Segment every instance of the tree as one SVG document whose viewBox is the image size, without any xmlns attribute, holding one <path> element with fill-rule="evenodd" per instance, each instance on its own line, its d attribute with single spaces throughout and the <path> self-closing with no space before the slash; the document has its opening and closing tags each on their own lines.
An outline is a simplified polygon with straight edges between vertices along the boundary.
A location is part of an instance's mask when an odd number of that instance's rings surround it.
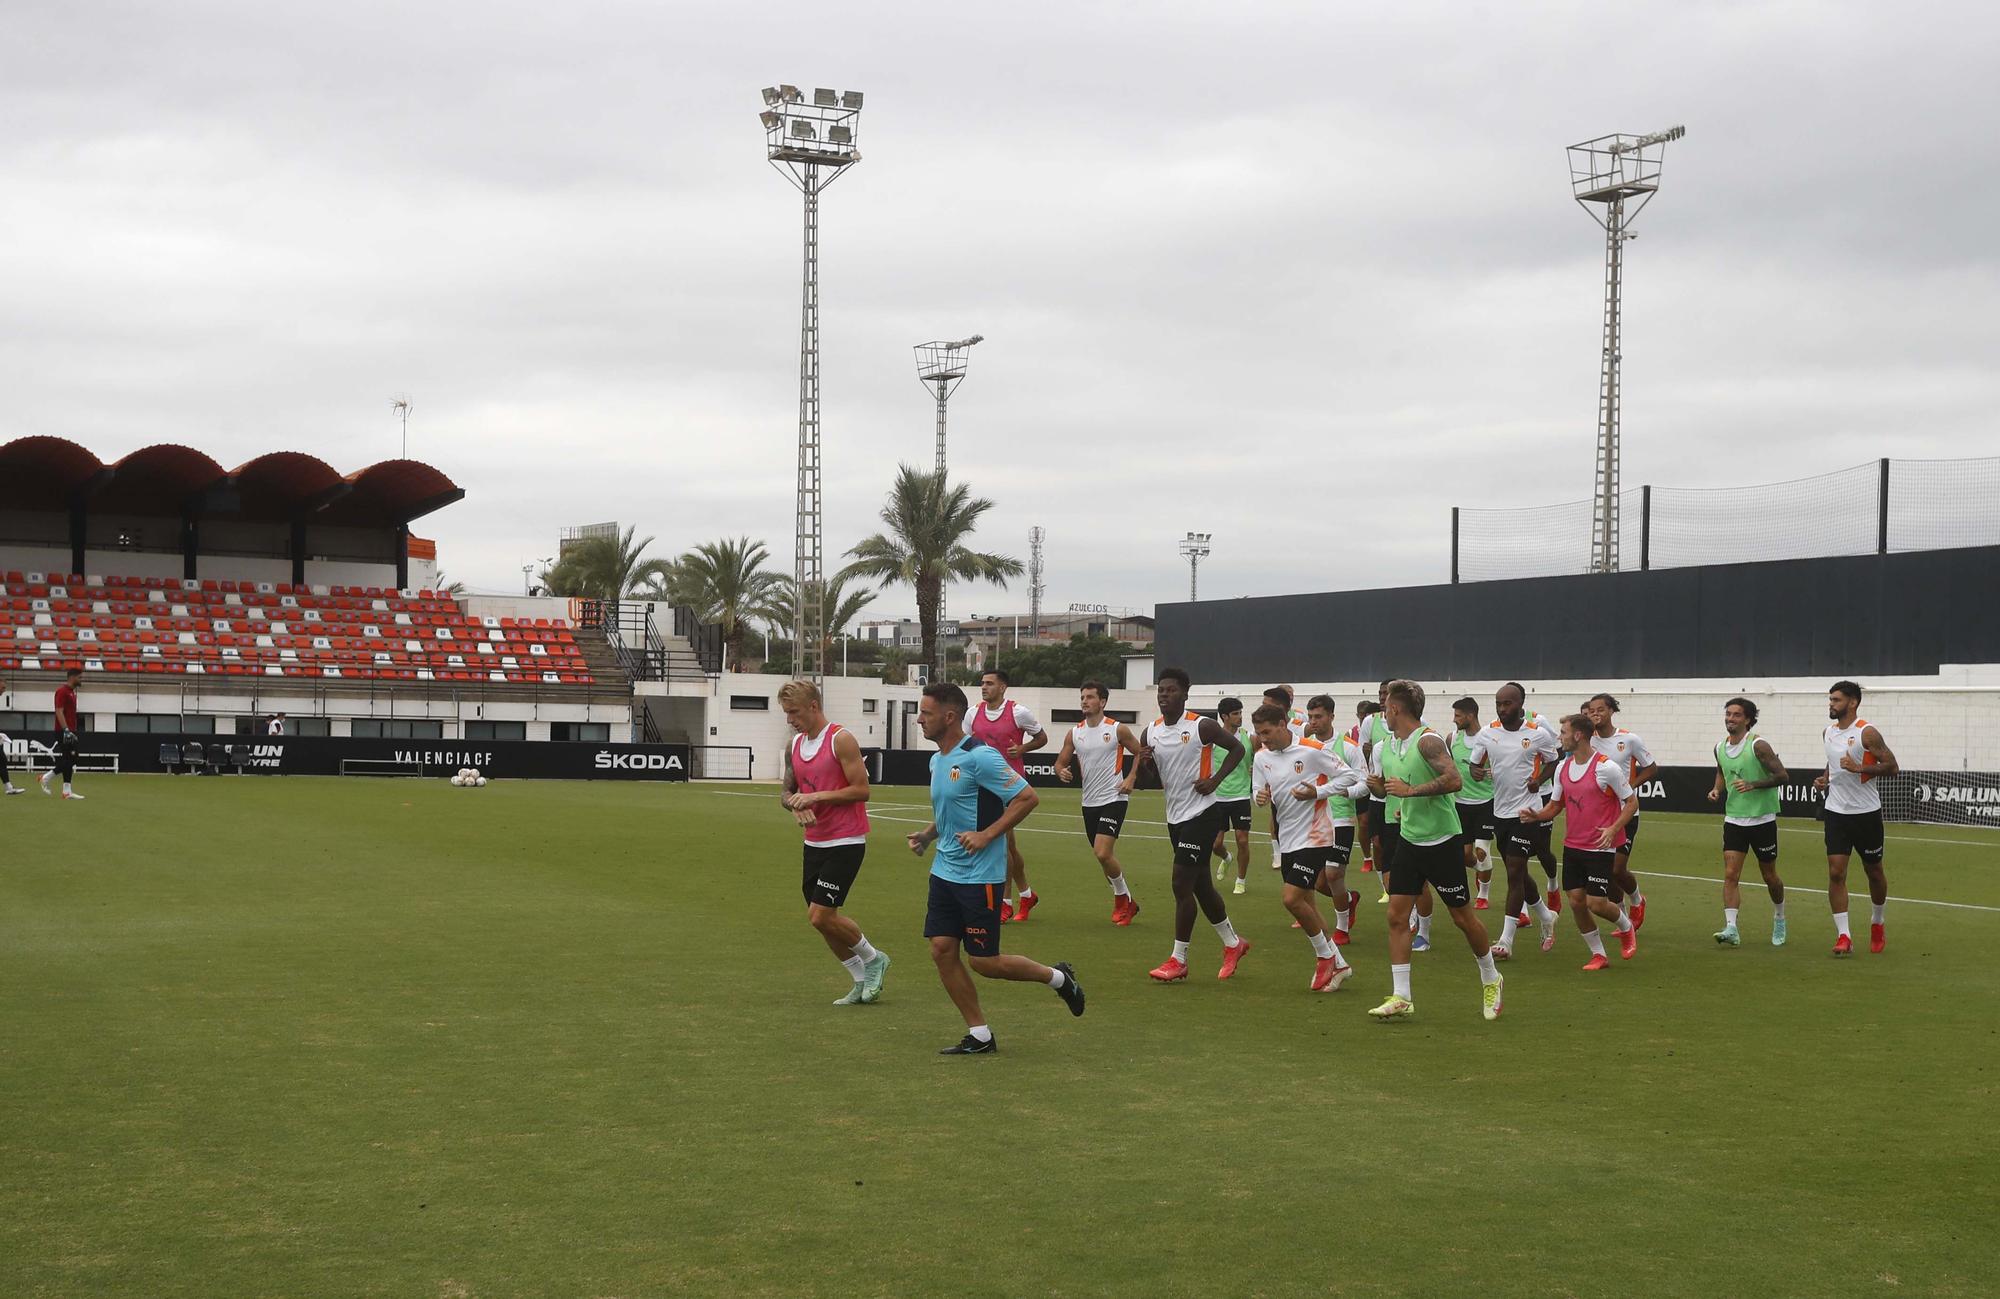
<svg viewBox="0 0 2000 1299">
<path fill-rule="evenodd" d="M 444 570 L 438 569 L 434 574 L 432 588 L 441 594 L 456 598 L 463 595 L 465 590 L 464 582 L 456 580 L 447 581 L 447 576 Z"/>
<path fill-rule="evenodd" d="M 546 594 L 604 599 L 618 599 L 638 594 L 644 589 L 666 585 L 673 573 L 673 565 L 665 559 L 644 559 L 644 551 L 656 540 L 650 536 L 634 544 L 635 527 L 627 527 L 620 538 L 589 538 L 572 545 L 553 566 L 543 572 L 541 580 Z"/>
<path fill-rule="evenodd" d="M 746 536 L 701 544 L 680 555 L 664 584 L 702 620 L 720 626 L 730 670 L 739 670 L 743 657 L 743 646 L 753 620 L 777 622 L 782 619 L 782 600 L 787 580 L 763 567 L 769 556 L 767 546 Z"/>
<path fill-rule="evenodd" d="M 1134 651 L 1127 643 L 1106 636 L 1075 633 L 1067 642 L 1005 650 L 998 658 L 1012 685 L 1039 687 L 1078 687 L 1083 681 L 1095 679 L 1112 688 L 1122 687 L 1125 677 L 1124 656 Z"/>
<path fill-rule="evenodd" d="M 900 583 L 914 588 L 925 663 L 937 664 L 938 614 L 947 581 L 985 581 L 1004 589 L 1007 579 L 1022 574 L 1024 565 L 1009 556 L 971 550 L 964 544 L 994 502 L 972 497 L 966 484 L 949 485 L 945 471 L 923 472 L 907 464 L 900 467 L 880 516 L 888 531 L 869 536 L 847 552 L 852 559 L 841 575 L 873 581 L 883 588 Z"/>
<path fill-rule="evenodd" d="M 863 610 L 877 599 L 879 592 L 860 584 L 850 584 L 850 572 L 843 571 L 835 574 L 826 587 L 824 599 L 825 633 L 821 642 L 819 662 L 829 667 L 838 661 L 833 652 L 835 639 L 854 624 Z M 796 620 L 797 600 L 795 594 L 797 586 L 795 577 L 785 576 L 777 579 L 781 590 L 777 603 L 781 625 L 787 627 Z"/>
</svg>

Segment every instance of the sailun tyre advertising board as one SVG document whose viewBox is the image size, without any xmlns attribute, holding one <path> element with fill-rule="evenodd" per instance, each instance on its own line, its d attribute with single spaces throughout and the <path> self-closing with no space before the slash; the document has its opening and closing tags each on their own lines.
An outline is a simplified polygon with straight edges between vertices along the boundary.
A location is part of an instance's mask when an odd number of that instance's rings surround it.
<svg viewBox="0 0 2000 1299">
<path fill-rule="evenodd" d="M 87 732 L 80 737 L 80 770 L 111 770 L 144 773 L 172 770 L 187 771 L 190 747 L 200 745 L 203 768 L 250 774 L 445 777 L 469 766 L 491 779 L 562 779 L 679 782 L 690 780 L 690 750 L 688 745 L 572 742 L 314 737 L 246 737 Z M 10 737 L 9 764 L 47 769 L 57 736 L 45 732 Z"/>
</svg>

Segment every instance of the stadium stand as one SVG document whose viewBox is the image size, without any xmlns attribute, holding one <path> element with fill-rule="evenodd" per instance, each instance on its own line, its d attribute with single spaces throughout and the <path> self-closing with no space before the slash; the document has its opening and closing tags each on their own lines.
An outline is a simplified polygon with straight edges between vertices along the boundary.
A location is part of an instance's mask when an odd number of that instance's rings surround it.
<svg viewBox="0 0 2000 1299">
<path fill-rule="evenodd" d="M 0 669 L 57 670 L 76 663 L 90 672 L 348 678 L 375 680 L 590 684 L 595 680 L 566 620 L 469 616 L 454 600 L 435 591 L 239 580 L 45 574 L 14 570 L 0 587 Z"/>
</svg>

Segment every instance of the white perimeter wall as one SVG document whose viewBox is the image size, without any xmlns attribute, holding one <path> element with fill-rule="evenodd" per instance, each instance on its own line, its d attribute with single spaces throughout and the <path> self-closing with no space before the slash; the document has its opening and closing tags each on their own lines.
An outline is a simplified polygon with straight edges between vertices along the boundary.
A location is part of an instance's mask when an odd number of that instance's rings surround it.
<svg viewBox="0 0 2000 1299">
<path fill-rule="evenodd" d="M 528 740 L 548 740 L 552 722 L 591 722 L 608 723 L 613 742 L 630 740 L 630 711 L 624 704 L 586 704 L 519 701 L 478 703 L 438 699 L 428 700 L 387 689 L 371 700 L 333 696 L 322 700 L 308 693 L 298 693 L 276 678 L 271 689 L 258 693 L 235 687 L 210 686 L 196 677 L 183 690 L 177 682 L 115 688 L 94 685 L 86 675 L 80 706 L 94 730 L 113 731 L 119 714 L 200 715 L 223 719 L 283 712 L 292 718 L 326 717 L 332 736 L 348 736 L 356 718 L 434 719 L 443 722 L 444 738 L 462 738 L 462 723 L 477 720 L 524 722 Z M 52 712 L 55 679 L 26 686 L 26 674 L 13 677 L 11 687 L 0 686 L 0 711 Z M 232 724 L 219 720 L 218 732 L 227 732 Z"/>
<path fill-rule="evenodd" d="M 104 550 L 86 550 L 86 575 L 114 575 L 181 579 L 183 558 L 177 553 Z M 290 559 L 201 554 L 197 562 L 198 578 L 283 582 L 292 580 Z M 308 560 L 305 566 L 306 583 L 313 585 L 352 585 L 390 587 L 396 582 L 393 564 Z M 0 546 L 0 571 L 45 572 L 68 570 L 69 549 L 54 549 Z M 435 579 L 436 561 L 413 559 L 409 563 L 410 589 L 422 589 Z"/>
</svg>

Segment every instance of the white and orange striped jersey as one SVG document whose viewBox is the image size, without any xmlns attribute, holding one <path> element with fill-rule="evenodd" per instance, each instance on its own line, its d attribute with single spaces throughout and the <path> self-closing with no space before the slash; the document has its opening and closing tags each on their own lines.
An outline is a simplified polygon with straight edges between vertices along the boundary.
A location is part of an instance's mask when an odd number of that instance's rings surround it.
<svg viewBox="0 0 2000 1299">
<path fill-rule="evenodd" d="M 1198 793 L 1194 787 L 1197 781 L 1206 779 L 1216 768 L 1212 746 L 1202 742 L 1200 731 L 1201 717 L 1187 710 L 1181 717 L 1172 721 L 1157 717 L 1147 728 L 1143 741 L 1150 750 L 1165 796 L 1167 820 L 1174 825 L 1192 820 L 1215 803 L 1215 795 Z"/>
<path fill-rule="evenodd" d="M 1278 847 L 1281 852 L 1292 852 L 1311 847 L 1331 846 L 1334 842 L 1335 820 L 1328 805 L 1328 799 L 1352 796 L 1358 790 L 1365 792 L 1365 775 L 1315 739 L 1306 736 L 1280 751 L 1260 749 L 1254 757 L 1252 784 L 1254 794 L 1267 791 L 1276 822 Z M 1312 786 L 1314 797 L 1308 801 L 1295 798 L 1293 791 L 1300 785 Z"/>
<path fill-rule="evenodd" d="M 1850 772 L 1840 767 L 1840 759 L 1846 755 L 1864 766 L 1874 766 L 1877 760 L 1864 746 L 1863 735 L 1871 724 L 1858 717 L 1849 727 L 1827 726 L 1824 736 L 1827 759 L 1828 784 L 1824 806 L 1827 812 L 1838 814 L 1866 813 L 1881 810 L 1881 797 L 1872 772 Z"/>
<path fill-rule="evenodd" d="M 1119 742 L 1120 723 L 1107 715 L 1094 727 L 1081 720 L 1072 728 L 1069 736 L 1075 760 L 1080 770 L 1079 778 L 1083 807 L 1090 808 L 1129 800 L 1122 788 L 1123 772 L 1122 767 L 1123 749 Z"/>
<path fill-rule="evenodd" d="M 1593 736 L 1591 742 L 1594 751 L 1620 766 L 1629 782 L 1635 782 L 1639 773 L 1654 764 L 1654 757 L 1642 738 L 1636 733 L 1620 728 L 1610 736 Z"/>
<path fill-rule="evenodd" d="M 1525 716 L 1519 729 L 1509 731 L 1497 718 L 1478 730 L 1468 742 L 1468 757 L 1488 768 L 1494 788 L 1494 815 L 1499 820 L 1518 818 L 1521 811 L 1539 809 L 1543 804 L 1538 790 L 1561 754 L 1555 733 Z"/>
</svg>

